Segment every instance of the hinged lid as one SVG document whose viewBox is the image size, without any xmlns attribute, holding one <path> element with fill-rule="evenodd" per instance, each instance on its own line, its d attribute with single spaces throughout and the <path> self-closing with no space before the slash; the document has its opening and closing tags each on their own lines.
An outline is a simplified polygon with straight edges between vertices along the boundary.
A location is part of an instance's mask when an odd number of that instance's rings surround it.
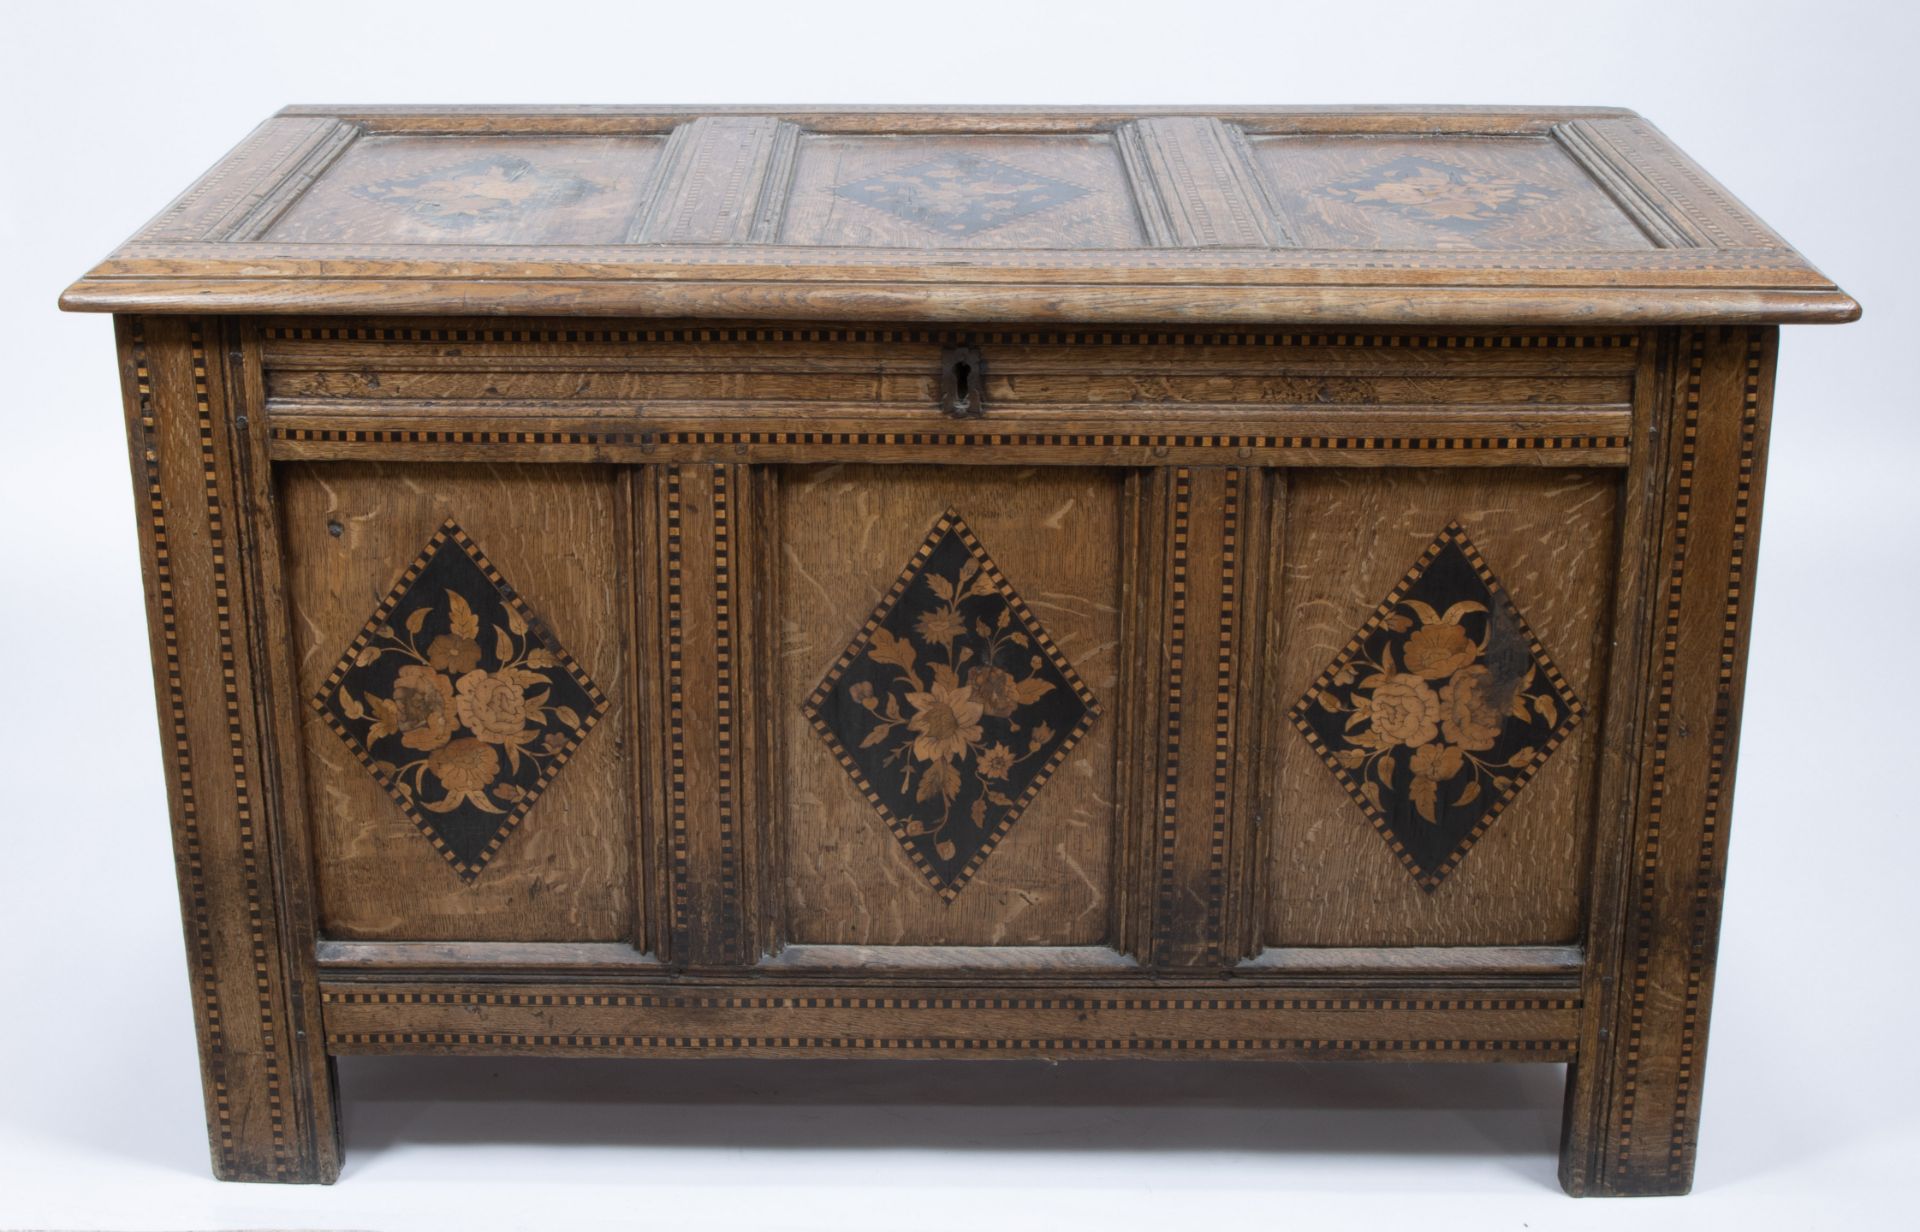
<svg viewBox="0 0 1920 1232">
<path fill-rule="evenodd" d="M 148 226 L 64 294 L 69 310 L 144 311 L 589 314 L 727 318 L 1063 322 L 1579 324 L 1848 321 L 1858 306 L 1636 114 L 1610 109 L 1309 109 L 1159 112 L 1022 110 L 292 107 L 270 119 Z"/>
</svg>

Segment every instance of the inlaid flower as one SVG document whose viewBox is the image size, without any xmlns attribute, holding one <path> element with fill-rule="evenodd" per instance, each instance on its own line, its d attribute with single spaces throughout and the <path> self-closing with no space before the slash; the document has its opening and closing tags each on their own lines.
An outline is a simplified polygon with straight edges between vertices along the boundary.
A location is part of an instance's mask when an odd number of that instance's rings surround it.
<svg viewBox="0 0 1920 1232">
<path fill-rule="evenodd" d="M 1372 692 L 1369 711 L 1373 734 L 1386 744 L 1423 745 L 1433 740 L 1438 733 L 1441 714 L 1440 699 L 1426 681 L 1415 675 L 1401 674 L 1385 680 Z"/>
<path fill-rule="evenodd" d="M 1467 750 L 1482 751 L 1491 748 L 1499 736 L 1506 719 L 1505 706 L 1492 692 L 1492 674 L 1486 666 L 1477 664 L 1461 669 L 1441 691 L 1440 700 L 1444 708 L 1444 727 L 1447 737 Z"/>
<path fill-rule="evenodd" d="M 436 669 L 457 677 L 476 668 L 481 660 L 482 652 L 478 642 L 471 638 L 443 634 L 434 638 L 427 648 L 427 662 Z"/>
<path fill-rule="evenodd" d="M 476 670 L 459 678 L 456 704 L 460 721 L 482 740 L 503 743 L 513 739 L 526 728 L 529 718 L 538 718 L 537 706 L 532 714 L 519 675 L 510 671 L 492 673 Z"/>
<path fill-rule="evenodd" d="M 447 811 L 463 801 L 487 811 L 502 811 L 486 799 L 485 793 L 499 775 L 500 765 L 498 754 L 491 746 L 478 739 L 462 737 L 435 751 L 428 759 L 426 768 L 440 783 L 446 794 L 444 799 L 426 805 L 435 811 Z"/>
<path fill-rule="evenodd" d="M 926 762 L 944 762 L 965 755 L 970 744 L 980 739 L 983 707 L 973 699 L 967 686 L 950 688 L 936 681 L 926 692 L 909 692 L 905 698 L 916 710 L 908 725 L 911 731 L 918 733 L 913 745 L 914 757 Z"/>
<path fill-rule="evenodd" d="M 1402 657 L 1406 670 L 1428 680 L 1444 679 L 1479 658 L 1480 649 L 1459 624 L 1426 624 L 1412 633 L 1403 648 Z"/>
<path fill-rule="evenodd" d="M 930 643 L 945 645 L 950 644 L 966 632 L 966 625 L 952 606 L 934 609 L 922 614 L 916 622 L 916 631 L 922 639 Z"/>
<path fill-rule="evenodd" d="M 1453 745 L 1436 743 L 1423 745 L 1416 749 L 1409 760 L 1409 769 L 1417 777 L 1437 781 L 1443 781 L 1453 778 L 1464 767 L 1465 759 L 1461 749 Z"/>
<path fill-rule="evenodd" d="M 411 664 L 400 668 L 393 690 L 392 702 L 397 714 L 397 727 L 403 744 L 409 749 L 429 751 L 446 745 L 455 727 L 453 682 L 446 676 L 426 666 Z"/>
<path fill-rule="evenodd" d="M 997 742 L 988 746 L 979 758 L 979 771 L 985 778 L 998 780 L 1007 778 L 1017 760 L 1015 753 L 1005 745 Z"/>
<path fill-rule="evenodd" d="M 1010 717 L 1021 703 L 1017 682 L 1010 672 L 997 667 L 987 666 L 972 669 L 967 675 L 967 685 L 973 696 L 981 705 L 985 714 L 998 718 Z"/>
</svg>

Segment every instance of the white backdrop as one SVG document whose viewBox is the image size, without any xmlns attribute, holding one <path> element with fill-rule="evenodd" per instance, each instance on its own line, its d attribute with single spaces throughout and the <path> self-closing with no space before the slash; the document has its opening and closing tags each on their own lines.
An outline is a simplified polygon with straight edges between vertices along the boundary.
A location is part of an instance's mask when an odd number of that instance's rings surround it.
<svg viewBox="0 0 1920 1232">
<path fill-rule="evenodd" d="M 1912 226 L 1917 19 L 1898 3 L 1473 3 L 1023 3 L 435 4 L 142 2 L 15 5 L 0 36 L 0 82 L 9 115 L 0 167 L 0 338 L 8 403 L 0 409 L 0 639 L 8 684 L 0 711 L 0 1228 L 578 1227 L 959 1229 L 1375 1226 L 1408 1218 L 1434 1228 L 1914 1226 L 1898 1214 L 1920 1140 L 1908 942 L 1914 928 L 1916 624 L 1914 336 Z M 1863 324 L 1789 329 L 1784 341 L 1698 1187 L 1688 1200 L 1573 1203 L 1553 1184 L 1559 1070 L 1521 1067 L 982 1065 L 369 1061 L 344 1065 L 347 1171 L 332 1190 L 217 1185 L 208 1175 L 108 320 L 56 314 L 56 293 L 273 109 L 288 102 L 1543 103 L 1632 105 L 1654 120 L 1866 305 Z"/>
</svg>

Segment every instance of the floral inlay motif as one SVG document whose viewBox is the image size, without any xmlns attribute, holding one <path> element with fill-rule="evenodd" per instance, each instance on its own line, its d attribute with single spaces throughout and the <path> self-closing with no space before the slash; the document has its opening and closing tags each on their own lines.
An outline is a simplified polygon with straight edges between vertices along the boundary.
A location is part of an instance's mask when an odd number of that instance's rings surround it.
<svg viewBox="0 0 1920 1232">
<path fill-rule="evenodd" d="M 1451 522 L 1289 714 L 1291 719 L 1423 888 L 1434 891 L 1565 739 L 1584 709 L 1460 525 Z"/>
<path fill-rule="evenodd" d="M 1558 196 L 1555 190 L 1513 178 L 1489 175 L 1428 158 L 1410 155 L 1394 159 L 1359 176 L 1323 187 L 1320 193 L 1332 199 L 1391 210 L 1406 217 L 1458 231 L 1474 231 Z"/>
<path fill-rule="evenodd" d="M 464 881 L 473 882 L 572 755 L 609 705 L 601 692 L 547 632 L 458 524 L 448 520 L 432 538 L 348 648 L 312 704 Z"/>
<path fill-rule="evenodd" d="M 802 708 L 816 730 L 930 884 L 952 902 L 1088 730 L 1100 710 L 1096 700 L 955 510 L 944 512 L 895 584 Z"/>
<path fill-rule="evenodd" d="M 363 199 L 403 210 L 417 218 L 449 230 L 460 230 L 515 214 L 528 214 L 566 207 L 603 190 L 602 185 L 566 171 L 544 170 L 525 158 L 502 153 L 357 186 L 352 191 Z"/>
<path fill-rule="evenodd" d="M 966 238 L 1088 194 L 1087 188 L 977 155 L 955 154 L 886 172 L 834 187 L 834 194 L 946 235 Z"/>
</svg>

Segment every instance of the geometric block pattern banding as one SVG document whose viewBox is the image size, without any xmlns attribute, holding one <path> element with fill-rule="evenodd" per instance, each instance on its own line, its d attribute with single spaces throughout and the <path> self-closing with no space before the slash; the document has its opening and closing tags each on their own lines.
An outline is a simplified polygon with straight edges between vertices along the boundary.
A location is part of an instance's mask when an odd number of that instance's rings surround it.
<svg viewBox="0 0 1920 1232">
<path fill-rule="evenodd" d="M 929 884 L 950 903 L 977 871 L 1094 722 L 1100 705 L 957 512 L 949 508 L 939 519 L 891 588 L 803 706 L 805 716 Z"/>
<path fill-rule="evenodd" d="M 1460 525 L 1451 521 L 1289 713 L 1295 725 L 1422 888 L 1434 892 L 1532 778 L 1584 713 L 1582 704 Z"/>
<path fill-rule="evenodd" d="M 607 708 L 607 700 L 460 527 L 450 519 L 438 530 L 368 620 L 310 703 L 464 881 L 474 881 L 567 762 Z"/>
</svg>

